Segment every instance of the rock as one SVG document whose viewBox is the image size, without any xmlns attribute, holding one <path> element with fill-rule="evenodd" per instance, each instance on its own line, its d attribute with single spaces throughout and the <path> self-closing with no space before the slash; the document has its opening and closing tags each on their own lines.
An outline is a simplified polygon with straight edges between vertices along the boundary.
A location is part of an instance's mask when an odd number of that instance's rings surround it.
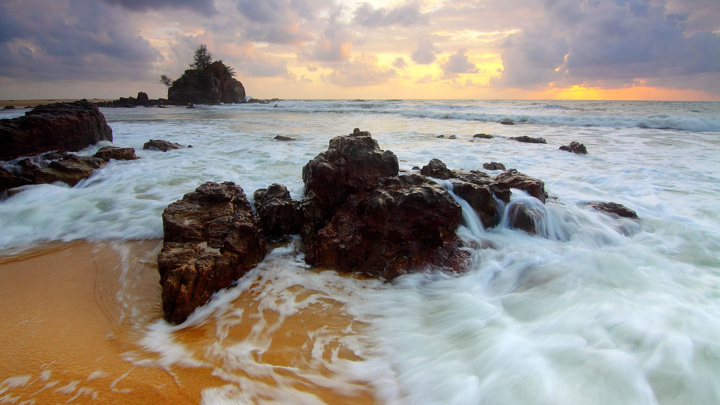
<svg viewBox="0 0 720 405">
<path fill-rule="evenodd" d="M 140 105 L 146 105 L 150 103 L 150 100 L 147 94 L 147 93 L 140 91 L 142 92 L 138 92 L 136 99 L 137 103 Z"/>
<path fill-rule="evenodd" d="M 288 190 L 284 185 L 276 184 L 272 184 L 266 189 L 260 189 L 254 192 L 254 201 L 257 213 L 263 228 L 264 233 L 267 239 L 272 241 L 281 240 L 288 235 L 300 233 L 300 227 L 302 215 L 300 202 L 292 199 Z"/>
<path fill-rule="evenodd" d="M 492 162 L 488 163 L 484 163 L 482 167 L 486 170 L 500 170 L 505 171 L 506 167 L 501 163 L 495 162 Z"/>
<path fill-rule="evenodd" d="M 483 133 L 481 133 L 473 135 L 473 139 L 491 139 L 495 138 L 491 135 Z"/>
<path fill-rule="evenodd" d="M 508 208 L 508 222 L 511 227 L 522 230 L 530 234 L 539 234 L 538 226 L 543 216 L 543 212 L 529 204 L 522 202 L 515 202 Z"/>
<path fill-rule="evenodd" d="M 97 151 L 94 157 L 102 159 L 105 161 L 109 161 L 110 159 L 123 160 L 131 160 L 140 159 L 136 156 L 134 148 L 123 148 L 111 146 L 106 146 Z"/>
<path fill-rule="evenodd" d="M 158 268 L 161 278 L 163 314 L 166 320 L 173 323 L 182 323 L 198 307 L 204 305 L 215 292 L 227 287 L 257 265 L 265 255 L 266 245 L 264 234 L 241 188 L 230 182 L 220 184 L 207 182 L 167 207 L 163 213 L 164 240 L 162 249 L 158 257 Z"/>
<path fill-rule="evenodd" d="M 526 191 L 527 193 L 545 203 L 547 196 L 547 194 L 544 189 L 544 182 L 540 180 L 519 172 L 515 169 L 511 169 L 494 177 L 495 185 L 500 188 L 507 189 L 514 188 Z"/>
<path fill-rule="evenodd" d="M 281 135 L 278 135 L 273 138 L 274 139 L 280 141 L 295 141 L 295 139 L 293 138 Z"/>
<path fill-rule="evenodd" d="M 500 124 L 507 125 L 513 125 L 516 123 L 512 120 L 507 118 L 500 121 Z"/>
<path fill-rule="evenodd" d="M 588 204 L 588 205 L 599 211 L 615 216 L 629 218 L 634 219 L 638 219 L 636 212 L 628 208 L 621 204 L 612 202 L 592 202 Z"/>
<path fill-rule="evenodd" d="M 451 135 L 447 138 L 453 140 L 458 138 L 455 136 L 457 135 Z"/>
<path fill-rule="evenodd" d="M 314 256 L 314 264 L 331 267 L 340 271 L 359 272 L 388 280 L 407 273 L 432 266 L 452 271 L 462 271 L 467 265 L 468 253 L 459 249 L 460 243 L 455 231 L 461 220 L 461 208 L 443 187 L 421 175 L 411 174 L 384 179 L 374 190 L 353 194 L 337 212 L 329 223 L 317 233 Z"/>
<path fill-rule="evenodd" d="M 164 152 L 171 150 L 178 149 L 182 149 L 182 146 L 178 144 L 163 140 L 157 140 L 151 139 L 143 145 L 143 150 L 156 150 Z"/>
<path fill-rule="evenodd" d="M 500 217 L 498 211 L 497 203 L 494 197 L 494 193 L 491 187 L 487 185 L 480 185 L 462 181 L 453 181 L 452 184 L 454 193 L 461 198 L 468 202 L 482 222 L 484 228 L 489 228 L 498 224 Z"/>
<path fill-rule="evenodd" d="M 446 137 L 443 135 L 439 135 L 435 137 L 438 139 L 443 139 Z"/>
<path fill-rule="evenodd" d="M 103 115 L 96 106 L 86 100 L 69 103 L 58 103 L 39 106 L 27 112 L 22 117 L 0 120 L 0 160 L 8 160 L 23 156 L 34 155 L 44 152 L 56 150 L 63 151 L 76 151 L 103 140 L 112 141 L 112 130 L 107 124 Z"/>
<path fill-rule="evenodd" d="M 575 141 L 572 141 L 569 145 L 565 146 L 562 146 L 558 149 L 578 154 L 586 154 L 588 153 L 586 148 L 584 145 L 579 143 Z"/>
<path fill-rule="evenodd" d="M 120 97 L 119 99 L 110 101 L 98 102 L 95 104 L 99 107 L 110 108 L 134 108 L 140 106 L 150 107 L 153 106 L 164 108 L 167 104 L 171 104 L 165 99 L 149 99 L 147 93 L 141 91 L 137 93 L 137 97 Z"/>
<path fill-rule="evenodd" d="M 431 159 L 429 163 L 421 168 L 421 174 L 430 177 L 445 180 L 457 177 L 452 170 L 448 169 L 444 163 L 438 159 Z"/>
<path fill-rule="evenodd" d="M 64 158 L 68 156 L 68 154 L 69 153 L 57 151 L 59 152 L 52 152 L 44 154 L 40 157 L 44 160 L 50 161 L 63 159 Z"/>
<path fill-rule="evenodd" d="M 7 105 L 3 107 L 3 110 L 14 110 L 16 107 L 13 105 Z"/>
<path fill-rule="evenodd" d="M 105 161 L 99 158 L 79 156 L 71 154 L 60 160 L 51 161 L 47 168 L 39 168 L 29 173 L 33 176 L 35 184 L 50 184 L 59 181 L 67 184 L 72 187 L 82 180 L 91 176 L 94 170 L 105 166 Z"/>
<path fill-rule="evenodd" d="M 534 143 L 545 144 L 547 143 L 545 139 L 543 138 L 537 137 L 537 138 L 526 136 L 522 136 L 518 137 L 511 137 L 510 139 L 514 140 L 518 142 L 527 143 Z"/>
<path fill-rule="evenodd" d="M 233 78 L 230 70 L 221 61 L 216 61 L 204 69 L 200 70 L 194 69 L 186 70 L 182 77 L 174 81 L 172 86 L 168 90 L 168 100 L 172 103 L 180 105 L 198 104 L 240 103 L 245 101 L 246 97 L 245 90 L 241 82 Z"/>
<path fill-rule="evenodd" d="M 13 188 L 18 187 L 25 185 L 31 184 L 31 181 L 22 177 L 16 175 L 7 170 L 0 166 L 0 193 Z"/>
</svg>

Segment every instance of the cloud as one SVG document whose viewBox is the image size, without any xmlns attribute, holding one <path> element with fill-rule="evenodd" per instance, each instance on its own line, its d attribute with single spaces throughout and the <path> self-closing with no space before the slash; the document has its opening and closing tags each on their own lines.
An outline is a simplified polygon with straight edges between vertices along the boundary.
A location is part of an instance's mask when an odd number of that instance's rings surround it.
<svg viewBox="0 0 720 405">
<path fill-rule="evenodd" d="M 392 66 L 398 69 L 403 69 L 407 67 L 408 66 L 407 63 L 403 57 L 398 57 L 393 61 Z"/>
<path fill-rule="evenodd" d="M 450 56 L 445 64 L 441 65 L 441 68 L 443 72 L 443 79 L 450 79 L 457 78 L 459 74 L 472 73 L 477 73 L 478 69 L 475 64 L 469 62 L 467 54 L 467 49 L 463 48 L 458 50 L 456 53 Z"/>
<path fill-rule="evenodd" d="M 420 11 L 420 7 L 417 1 L 413 1 L 389 9 L 381 7 L 376 9 L 368 3 L 364 3 L 356 9 L 355 13 L 354 22 L 364 27 L 374 28 L 381 27 L 387 27 L 397 25 L 406 27 L 414 25 L 428 24 L 428 18 Z"/>
<path fill-rule="evenodd" d="M 235 0 L 237 9 L 245 22 L 242 27 L 244 31 L 243 39 L 281 44 L 300 44 L 313 38 L 311 24 L 318 19 L 319 13 L 328 9 L 334 5 L 332 0 L 299 1 L 295 0 Z"/>
<path fill-rule="evenodd" d="M 315 43 L 308 49 L 301 51 L 303 58 L 321 62 L 341 62 L 349 60 L 351 56 L 352 45 L 354 37 L 353 33 L 343 26 L 332 21 L 328 27 L 315 41 Z"/>
<path fill-rule="evenodd" d="M 522 32 L 510 36 L 505 44 L 502 59 L 504 68 L 501 76 L 492 82 L 497 85 L 521 88 L 532 86 L 541 87 L 553 82 L 562 86 L 586 83 L 612 82 L 616 85 L 629 84 L 636 78 L 647 78 L 692 75 L 718 71 L 720 64 L 720 36 L 711 32 L 696 32 L 690 35 L 685 34 L 687 15 L 669 14 L 662 3 L 646 0 L 622 0 L 601 2 L 592 0 L 554 0 L 546 3 L 545 15 L 538 19 L 539 23 L 525 28 Z"/>
<path fill-rule="evenodd" d="M 238 70 L 242 70 L 243 76 L 254 77 L 292 77 L 288 70 L 286 61 L 268 56 L 257 51 L 253 44 L 249 42 L 246 42 L 241 45 L 236 57 L 240 59 L 240 63 L 236 66 Z"/>
<path fill-rule="evenodd" d="M 169 9 L 173 8 L 178 9 L 182 8 L 191 10 L 206 15 L 212 15 L 217 13 L 213 0 L 101 0 L 109 4 L 117 5 L 132 11 L 143 12 L 153 9 Z"/>
<path fill-rule="evenodd" d="M 163 57 L 150 46 L 149 42 L 141 37 L 130 21 L 122 14 L 110 9 L 103 3 L 86 0 L 59 0 L 49 3 L 39 0 L 5 1 L 0 7 L 0 54 L 0 76 L 20 78 L 36 81 L 59 80 L 137 80 L 153 77 L 152 65 Z"/>
<path fill-rule="evenodd" d="M 425 39 L 420 41 L 416 50 L 411 53 L 411 58 L 415 63 L 427 65 L 433 63 L 436 59 L 436 55 L 439 51 L 433 44 L 430 40 Z"/>
<path fill-rule="evenodd" d="M 330 74 L 323 76 L 324 80 L 328 81 L 336 85 L 344 87 L 350 87 L 371 86 L 383 84 L 396 77 L 397 73 L 394 69 L 387 67 L 378 65 L 378 57 L 368 54 L 364 52 L 358 57 L 353 58 L 353 60 L 344 64 Z"/>
</svg>

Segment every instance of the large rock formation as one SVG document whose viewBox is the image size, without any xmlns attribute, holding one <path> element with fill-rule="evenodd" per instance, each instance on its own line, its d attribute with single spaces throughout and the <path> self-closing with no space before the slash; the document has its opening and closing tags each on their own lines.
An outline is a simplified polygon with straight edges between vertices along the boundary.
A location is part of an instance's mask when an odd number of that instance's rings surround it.
<svg viewBox="0 0 720 405">
<path fill-rule="evenodd" d="M 103 115 L 95 105 L 85 100 L 68 103 L 58 103 L 39 106 L 17 118 L 0 120 L 0 160 L 8 160 L 23 156 L 32 155 L 54 150 L 67 151 L 76 151 L 103 140 L 112 141 L 112 130 L 107 124 Z"/>
<path fill-rule="evenodd" d="M 265 235 L 242 189 L 229 181 L 221 184 L 208 182 L 200 186 L 193 192 L 186 194 L 183 199 L 170 204 L 163 213 L 164 240 L 163 247 L 158 257 L 158 268 L 161 278 L 163 311 L 165 319 L 173 323 L 181 323 L 198 307 L 204 305 L 215 292 L 227 287 L 257 265 L 265 255 L 266 249 Z"/>
<path fill-rule="evenodd" d="M 95 157 L 79 156 L 71 154 L 59 160 L 55 160 L 50 162 L 48 167 L 35 169 L 29 172 L 36 184 L 48 184 L 60 181 L 73 187 L 82 180 L 88 178 L 93 174 L 94 170 L 105 166 L 106 161 L 100 158 Z"/>
<path fill-rule="evenodd" d="M 208 104 L 231 103 L 240 103 L 245 101 L 246 97 L 245 90 L 241 82 L 233 78 L 229 69 L 221 61 L 216 61 L 205 68 L 201 70 L 197 69 L 189 69 L 178 79 L 174 81 L 172 85 L 168 90 L 168 101 L 175 104 Z"/>
<path fill-rule="evenodd" d="M 281 240 L 286 236 L 292 234 L 296 234 L 300 232 L 301 207 L 299 202 L 291 198 L 288 190 L 284 185 L 276 184 L 272 184 L 266 189 L 262 189 L 256 190 L 253 196 L 256 209 L 266 237 L 270 240 Z"/>
</svg>

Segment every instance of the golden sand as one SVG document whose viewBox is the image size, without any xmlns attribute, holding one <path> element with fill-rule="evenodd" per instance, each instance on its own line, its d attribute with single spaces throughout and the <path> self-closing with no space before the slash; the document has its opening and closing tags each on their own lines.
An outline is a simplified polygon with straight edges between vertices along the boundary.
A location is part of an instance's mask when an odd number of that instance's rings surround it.
<svg viewBox="0 0 720 405">
<path fill-rule="evenodd" d="M 158 240 L 117 244 L 77 242 L 52 244 L 14 255 L 0 255 L 0 388 L 0 403 L 111 403 L 134 404 L 161 403 L 200 403 L 204 389 L 211 388 L 240 391 L 236 383 L 255 386 L 251 396 L 237 395 L 251 402 L 282 398 L 273 391 L 279 389 L 307 393 L 326 403 L 374 403 L 373 390 L 364 382 L 352 382 L 350 389 L 324 384 L 322 379 L 333 380 L 333 373 L 311 353 L 322 335 L 328 342 L 321 357 L 331 363 L 331 357 L 349 361 L 360 360 L 339 342 L 342 335 L 361 326 L 341 311 L 342 304 L 328 302 L 312 305 L 289 316 L 275 313 L 262 304 L 263 286 L 259 282 L 239 295 L 231 304 L 241 314 L 236 323 L 222 324 L 211 318 L 196 326 L 173 332 L 173 339 L 187 351 L 189 359 L 202 365 L 192 366 L 163 362 L 160 355 L 142 347 L 139 343 L 150 325 L 160 317 L 160 292 L 155 258 L 160 244 Z M 213 352 L 212 347 L 228 348 L 245 341 L 266 346 L 247 354 L 253 367 L 238 369 L 227 365 L 228 358 L 223 351 Z M 314 292 L 293 285 L 292 294 L 298 299 Z"/>
</svg>

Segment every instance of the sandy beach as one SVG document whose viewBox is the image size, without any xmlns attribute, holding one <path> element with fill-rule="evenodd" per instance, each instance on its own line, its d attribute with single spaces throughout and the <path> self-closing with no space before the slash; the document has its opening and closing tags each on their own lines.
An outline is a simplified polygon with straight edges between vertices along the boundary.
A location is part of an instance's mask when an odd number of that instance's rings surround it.
<svg viewBox="0 0 720 405">
<path fill-rule="evenodd" d="M 261 308 L 258 289 L 243 292 L 231 305 L 243 311 L 242 322 L 228 329 L 226 339 L 217 339 L 215 320 L 211 319 L 197 326 L 180 330 L 173 334 L 175 340 L 186 348 L 191 366 L 169 363 L 139 345 L 147 326 L 160 318 L 160 298 L 155 258 L 160 241 L 110 243 L 52 243 L 17 254 L 0 256 L 0 284 L 3 288 L 0 303 L 5 310 L 0 322 L 0 402 L 21 403 L 28 400 L 37 403 L 121 403 L 126 404 L 169 403 L 201 403 L 204 388 L 228 389 L 228 381 L 213 375 L 218 366 L 205 352 L 210 345 L 242 341 L 257 332 L 267 341 L 267 349 L 254 360 L 278 372 L 281 377 L 270 374 L 259 376 L 248 370 L 247 378 L 257 380 L 262 387 L 274 387 L 281 381 L 288 388 L 311 393 L 328 403 L 374 403 L 371 390 L 361 385 L 352 393 L 340 392 L 313 382 L 301 376 L 313 367 L 311 336 L 321 329 L 346 329 L 352 320 L 335 311 L 326 311 L 316 308 L 285 318 Z M 339 356 L 352 359 L 352 353 L 341 352 Z M 326 369 L 319 372 L 328 377 L 332 372 Z M 260 331 L 258 325 L 271 325 Z"/>
</svg>

